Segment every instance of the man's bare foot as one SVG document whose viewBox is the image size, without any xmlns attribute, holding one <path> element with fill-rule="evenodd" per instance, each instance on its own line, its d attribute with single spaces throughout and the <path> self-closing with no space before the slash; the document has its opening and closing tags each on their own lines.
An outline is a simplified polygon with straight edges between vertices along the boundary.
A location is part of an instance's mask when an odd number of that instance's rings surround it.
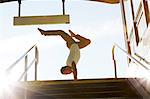
<svg viewBox="0 0 150 99">
<path fill-rule="evenodd" d="M 46 35 L 44 33 L 45 31 L 39 28 L 38 29 L 42 35 Z"/>
<path fill-rule="evenodd" d="M 70 29 L 69 32 L 71 35 L 71 37 L 75 37 L 76 35 L 77 34 L 73 33 Z"/>
</svg>

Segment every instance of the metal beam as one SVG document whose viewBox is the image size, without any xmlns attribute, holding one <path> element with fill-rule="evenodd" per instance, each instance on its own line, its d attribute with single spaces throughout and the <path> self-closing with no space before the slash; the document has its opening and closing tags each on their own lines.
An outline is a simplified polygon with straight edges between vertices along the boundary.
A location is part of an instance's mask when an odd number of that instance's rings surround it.
<svg viewBox="0 0 150 99">
<path fill-rule="evenodd" d="M 19 1 L 17 0 L 0 0 L 0 3 L 5 3 L 15 1 Z"/>
<path fill-rule="evenodd" d="M 120 3 L 120 0 L 88 0 L 90 1 L 94 1 L 101 2 L 105 3 L 114 4 Z"/>
<path fill-rule="evenodd" d="M 53 15 L 49 16 L 28 16 L 14 17 L 14 25 L 31 25 L 46 24 L 69 24 L 70 23 L 69 16 L 70 15 Z"/>
<path fill-rule="evenodd" d="M 119 0 L 87 0 L 90 1 L 95 1 L 107 3 L 111 4 L 115 4 L 119 3 Z M 19 1 L 17 0 L 0 0 L 0 3 L 10 2 L 15 1 Z M 41 1 L 42 1 L 43 0 L 41 0 Z"/>
</svg>

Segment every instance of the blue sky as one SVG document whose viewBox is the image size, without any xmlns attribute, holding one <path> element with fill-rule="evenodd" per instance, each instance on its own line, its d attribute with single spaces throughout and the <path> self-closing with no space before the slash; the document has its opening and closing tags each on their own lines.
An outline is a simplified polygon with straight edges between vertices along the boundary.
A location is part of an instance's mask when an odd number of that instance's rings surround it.
<svg viewBox="0 0 150 99">
<path fill-rule="evenodd" d="M 45 37 L 40 34 L 37 28 L 41 28 L 47 30 L 61 29 L 68 32 L 68 28 L 75 32 L 88 38 L 92 40 L 91 45 L 81 50 L 81 58 L 77 66 L 78 70 L 78 79 L 91 78 L 99 78 L 114 77 L 113 60 L 112 62 L 111 49 L 114 42 L 118 43 L 122 47 L 124 48 L 124 44 L 123 29 L 122 25 L 120 5 L 118 4 L 113 5 L 102 3 L 85 1 L 83 0 L 66 0 L 66 14 L 70 14 L 70 24 L 41 25 L 27 26 L 13 26 L 13 17 L 18 15 L 18 3 L 14 2 L 2 4 L 0 4 L 0 21 L 1 19 L 0 26 L 0 43 L 1 47 L 0 52 L 0 60 L 1 58 L 0 66 L 1 70 L 3 70 L 10 65 L 18 58 L 28 49 L 36 42 L 39 49 L 40 61 L 38 65 L 38 79 L 42 80 L 55 79 L 72 79 L 74 76 L 70 75 L 65 76 L 60 73 L 60 68 L 65 65 L 66 61 L 69 51 L 66 46 L 64 41 L 59 37 Z M 55 15 L 62 14 L 62 7 L 61 0 L 52 0 L 50 1 L 46 0 L 42 1 L 38 0 L 23 0 L 22 3 L 21 16 L 40 15 Z M 127 59 L 124 54 L 122 55 L 120 50 L 116 49 L 117 54 L 116 52 L 118 75 L 120 78 L 126 76 L 127 64 L 126 65 Z M 19 66 L 13 71 L 20 71 L 24 65 L 23 59 L 19 64 Z M 33 79 L 32 68 L 30 74 L 30 79 Z"/>
</svg>

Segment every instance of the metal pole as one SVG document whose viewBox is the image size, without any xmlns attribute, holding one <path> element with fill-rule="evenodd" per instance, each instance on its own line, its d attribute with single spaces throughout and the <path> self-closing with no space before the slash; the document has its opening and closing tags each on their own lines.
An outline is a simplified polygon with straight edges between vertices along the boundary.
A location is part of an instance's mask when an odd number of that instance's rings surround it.
<svg viewBox="0 0 150 99">
<path fill-rule="evenodd" d="M 25 68 L 24 68 L 26 73 L 25 74 L 24 81 L 27 81 L 27 70 L 28 60 L 28 56 L 26 54 L 25 59 Z"/>
<path fill-rule="evenodd" d="M 126 17 L 125 13 L 124 0 L 120 0 L 121 10 L 122 16 L 123 26 L 124 32 L 125 44 L 128 54 L 132 55 L 131 54 L 130 41 L 129 42 L 128 36 L 127 23 L 126 19 L 125 15 Z M 131 59 L 128 58 L 128 63 L 130 63 Z"/>
<path fill-rule="evenodd" d="M 18 10 L 18 17 L 20 17 L 21 13 L 21 0 L 18 0 L 19 7 Z"/>
<path fill-rule="evenodd" d="M 26 83 L 27 79 L 27 71 L 28 59 L 28 55 L 26 55 L 25 58 L 25 75 L 24 80 Z M 24 99 L 27 99 L 27 90 L 26 85 L 25 83 L 24 92 Z"/>
<path fill-rule="evenodd" d="M 63 15 L 65 15 L 65 0 L 62 0 L 63 11 Z"/>
<path fill-rule="evenodd" d="M 112 49 L 112 57 L 114 64 L 114 69 L 115 75 L 115 79 L 117 79 L 117 73 L 116 62 L 114 53 L 116 52 L 114 52 L 115 48 L 115 44 Z"/>
<path fill-rule="evenodd" d="M 135 22 L 135 18 L 134 11 L 133 2 L 134 1 L 130 0 L 131 8 L 132 16 L 133 22 L 133 26 L 135 33 L 134 31 L 135 35 L 136 44 L 138 47 L 139 39 L 139 35 L 138 31 L 137 26 L 136 27 L 137 22 Z"/>
<path fill-rule="evenodd" d="M 35 82 L 37 79 L 37 70 L 38 58 L 38 50 L 36 45 L 35 50 Z"/>
<path fill-rule="evenodd" d="M 117 79 L 117 71 L 116 64 L 116 60 L 114 60 L 114 65 L 115 75 L 115 79 Z"/>
<path fill-rule="evenodd" d="M 144 11 L 146 22 L 147 28 L 150 20 L 149 19 L 149 13 L 148 4 L 148 0 L 142 0 L 142 3 L 144 7 Z"/>
</svg>

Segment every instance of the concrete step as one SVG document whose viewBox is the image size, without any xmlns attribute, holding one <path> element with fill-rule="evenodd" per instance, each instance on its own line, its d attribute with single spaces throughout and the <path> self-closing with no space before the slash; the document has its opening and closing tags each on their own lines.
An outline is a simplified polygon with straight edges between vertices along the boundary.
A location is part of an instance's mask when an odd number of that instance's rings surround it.
<svg viewBox="0 0 150 99">
<path fill-rule="evenodd" d="M 19 97 L 23 97 L 24 95 L 24 87 L 26 86 L 27 91 L 26 89 L 28 99 L 42 99 L 59 98 L 98 98 L 110 98 L 115 97 L 122 98 L 127 97 L 125 98 L 130 98 L 135 99 L 133 98 L 139 99 L 142 97 L 137 93 L 137 91 L 130 87 L 129 83 L 127 83 L 127 80 L 123 78 L 117 79 L 110 78 L 108 79 L 84 79 L 76 81 L 68 80 L 62 80 L 44 81 L 36 81 L 22 82 L 20 83 L 20 87 L 17 87 L 16 93 Z"/>
</svg>

